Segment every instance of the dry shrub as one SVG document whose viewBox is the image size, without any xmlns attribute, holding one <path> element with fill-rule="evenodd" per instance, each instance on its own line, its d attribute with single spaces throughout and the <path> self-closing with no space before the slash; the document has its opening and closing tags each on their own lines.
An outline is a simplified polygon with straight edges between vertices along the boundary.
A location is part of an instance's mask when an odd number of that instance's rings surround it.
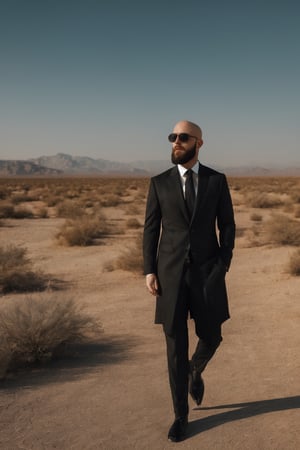
<svg viewBox="0 0 300 450">
<path fill-rule="evenodd" d="M 60 203 L 63 200 L 59 197 L 57 197 L 52 195 L 52 196 L 45 197 L 44 200 L 47 206 L 49 207 L 53 207 Z"/>
<path fill-rule="evenodd" d="M 27 249 L 23 247 L 12 245 L 0 246 L 0 277 L 14 269 L 19 268 L 25 269 L 30 266 L 30 261 L 27 257 Z"/>
<path fill-rule="evenodd" d="M 4 188 L 0 188 L 0 200 L 2 200 L 6 199 L 9 194 L 8 190 Z"/>
<path fill-rule="evenodd" d="M 126 222 L 126 224 L 127 228 L 131 228 L 136 229 L 140 228 L 142 226 L 139 221 L 135 218 L 129 218 Z"/>
<path fill-rule="evenodd" d="M 0 218 L 13 218 L 17 219 L 30 218 L 34 217 L 32 212 L 29 208 L 18 206 L 20 207 L 16 207 L 11 204 L 7 203 L 0 205 Z"/>
<path fill-rule="evenodd" d="M 2 203 L 0 206 L 0 218 L 12 218 L 14 213 L 14 207 L 12 204 L 6 203 Z"/>
<path fill-rule="evenodd" d="M 142 233 L 139 233 L 136 238 L 133 244 L 129 247 L 125 248 L 119 257 L 115 262 L 114 266 L 116 269 L 120 269 L 136 273 L 141 273 L 142 275 L 143 270 L 143 266 L 142 243 Z"/>
<path fill-rule="evenodd" d="M 49 218 L 48 209 L 49 208 L 44 207 L 40 207 L 37 212 L 37 216 L 41 218 Z"/>
<path fill-rule="evenodd" d="M 71 246 L 87 246 L 92 244 L 95 239 L 103 237 L 108 231 L 107 223 L 105 217 L 101 215 L 97 216 L 84 216 L 80 218 L 76 219 L 70 219 L 65 222 L 62 226 L 56 237 L 61 244 Z"/>
<path fill-rule="evenodd" d="M 95 319 L 84 313 L 83 308 L 72 299 L 66 299 L 43 294 L 45 296 L 23 298 L 15 300 L 1 309 L 0 314 L 0 372 L 3 378 L 8 370 L 24 366 L 29 364 L 50 361 L 62 347 L 68 344 L 89 340 L 98 335 L 101 330 L 100 324 Z"/>
<path fill-rule="evenodd" d="M 249 205 L 254 208 L 272 208 L 280 206 L 284 203 L 283 202 L 279 195 L 272 193 L 259 192 L 255 192 L 247 195 L 247 200 Z"/>
<path fill-rule="evenodd" d="M 253 227 L 252 229 L 248 229 L 246 233 L 246 235 L 248 242 L 247 247 L 251 248 L 254 247 L 259 247 L 263 245 L 264 245 L 264 243 L 259 234 L 257 228 Z"/>
<path fill-rule="evenodd" d="M 23 194 L 16 194 L 11 197 L 11 199 L 12 203 L 17 204 L 25 202 L 28 202 L 37 201 L 39 198 L 35 196 L 31 196 L 25 193 Z"/>
<path fill-rule="evenodd" d="M 58 217 L 69 218 L 75 219 L 82 216 L 84 213 L 84 208 L 77 202 L 70 200 L 66 200 L 62 202 L 56 207 L 57 215 Z"/>
<path fill-rule="evenodd" d="M 255 177 L 253 176 L 247 177 L 241 176 L 243 177 L 230 177 L 229 182 L 231 189 L 239 190 L 246 195 L 251 191 L 255 196 L 259 193 L 274 193 L 285 194 L 293 190 L 296 183 L 296 179 L 292 178 L 259 176 Z"/>
<path fill-rule="evenodd" d="M 294 213 L 296 218 L 300 218 L 300 207 L 297 207 L 295 211 L 295 213 Z"/>
<path fill-rule="evenodd" d="M 2 285 L 2 293 L 17 292 L 27 292 L 42 291 L 46 289 L 47 285 L 47 280 L 45 276 L 42 272 L 35 272 L 28 270 L 23 272 L 21 271 L 12 271 L 6 274 L 5 279 L 0 280 L 0 288 Z"/>
<path fill-rule="evenodd" d="M 300 249 L 297 249 L 291 256 L 288 266 L 288 270 L 290 274 L 297 276 L 300 276 Z"/>
<path fill-rule="evenodd" d="M 137 193 L 135 197 L 135 201 L 139 202 L 141 203 L 144 199 L 145 201 L 146 195 L 146 193 L 144 192 L 140 192 L 141 191 L 137 192 Z"/>
<path fill-rule="evenodd" d="M 119 195 L 111 194 L 107 194 L 106 196 L 102 197 L 100 201 L 102 206 L 105 207 L 113 207 L 119 205 L 122 201 Z"/>
<path fill-rule="evenodd" d="M 270 241 L 274 243 L 279 245 L 283 245 L 300 246 L 300 222 L 296 220 L 291 219 L 287 216 L 277 214 L 272 216 L 270 220 L 267 222 L 266 227 L 267 233 Z"/>
<path fill-rule="evenodd" d="M 94 201 L 90 200 L 86 200 L 84 203 L 85 208 L 92 208 L 94 205 Z"/>
<path fill-rule="evenodd" d="M 119 186 L 115 186 L 112 193 L 116 196 L 118 197 L 122 197 L 126 195 L 127 194 L 126 189 L 127 191 L 127 186 L 123 185 L 123 186 L 121 185 Z"/>
<path fill-rule="evenodd" d="M 291 198 L 294 204 L 295 203 L 300 203 L 300 194 L 299 190 L 300 191 L 299 187 L 297 187 L 297 190 L 291 192 Z"/>
<path fill-rule="evenodd" d="M 33 218 L 34 216 L 33 212 L 28 208 L 24 207 L 19 207 L 14 209 L 14 212 L 12 217 L 16 219 Z"/>
<path fill-rule="evenodd" d="M 240 184 L 232 184 L 230 181 L 229 186 L 230 184 L 230 190 L 239 191 L 241 190 L 241 188 Z"/>
<path fill-rule="evenodd" d="M 251 213 L 250 219 L 253 221 L 257 222 L 261 222 L 262 220 L 262 215 L 257 213 L 253 213 L 252 215 Z"/>
<path fill-rule="evenodd" d="M 70 190 L 66 192 L 65 195 L 66 198 L 71 199 L 77 198 L 81 195 L 78 194 L 80 193 L 75 190 Z M 80 189 L 79 190 L 80 192 Z"/>
<path fill-rule="evenodd" d="M 236 230 L 235 237 L 238 238 L 243 237 L 245 233 L 245 228 L 239 227 L 237 227 Z"/>
<path fill-rule="evenodd" d="M 45 275 L 41 272 L 33 272 L 31 269 L 32 262 L 27 258 L 27 248 L 19 247 L 13 245 L 9 245 L 5 247 L 0 246 L 0 289 L 3 293 L 14 292 L 25 292 L 40 291 L 45 289 L 47 284 Z"/>
</svg>

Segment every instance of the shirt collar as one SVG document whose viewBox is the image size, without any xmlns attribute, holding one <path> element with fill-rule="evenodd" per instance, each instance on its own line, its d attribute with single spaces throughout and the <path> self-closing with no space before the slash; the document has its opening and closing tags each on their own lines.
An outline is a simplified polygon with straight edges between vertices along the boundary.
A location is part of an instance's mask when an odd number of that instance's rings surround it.
<svg viewBox="0 0 300 450">
<path fill-rule="evenodd" d="M 177 165 L 180 175 L 183 177 L 187 171 L 187 169 L 183 166 L 179 164 Z M 198 174 L 199 170 L 199 161 L 195 162 L 197 163 L 190 169 L 196 174 Z"/>
</svg>

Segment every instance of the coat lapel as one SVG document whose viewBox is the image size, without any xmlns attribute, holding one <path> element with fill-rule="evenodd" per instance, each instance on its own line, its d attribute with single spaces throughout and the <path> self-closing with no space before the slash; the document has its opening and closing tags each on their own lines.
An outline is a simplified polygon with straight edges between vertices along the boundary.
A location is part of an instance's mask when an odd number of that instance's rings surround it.
<svg viewBox="0 0 300 450">
<path fill-rule="evenodd" d="M 209 179 L 206 172 L 204 167 L 200 164 L 199 163 L 198 180 L 198 188 L 197 192 L 196 203 L 194 213 L 192 218 L 192 222 L 193 221 L 201 208 L 205 200 L 207 194 L 207 190 Z"/>
<path fill-rule="evenodd" d="M 189 221 L 189 217 L 183 193 L 182 186 L 180 178 L 180 175 L 177 166 L 175 166 L 171 174 L 172 176 L 172 184 L 171 189 L 173 190 L 174 194 L 175 195 L 178 202 L 179 207 L 188 223 Z"/>
</svg>

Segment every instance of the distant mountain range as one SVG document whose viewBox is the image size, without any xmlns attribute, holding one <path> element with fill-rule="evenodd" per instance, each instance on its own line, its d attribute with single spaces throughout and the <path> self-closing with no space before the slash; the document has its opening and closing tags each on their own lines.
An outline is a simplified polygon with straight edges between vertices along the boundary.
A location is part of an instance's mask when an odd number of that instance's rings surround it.
<svg viewBox="0 0 300 450">
<path fill-rule="evenodd" d="M 30 160 L 41 166 L 63 171 L 65 174 L 78 174 L 85 173 L 89 174 L 106 173 L 130 173 L 137 174 L 144 171 L 130 164 L 115 162 L 103 159 L 94 159 L 89 157 L 73 156 L 63 153 L 59 153 L 53 156 L 44 156 Z"/>
<path fill-rule="evenodd" d="M 31 176 L 40 175 L 59 175 L 63 174 L 63 171 L 47 167 L 42 166 L 31 161 L 13 160 L 0 160 L 0 176 L 22 176 L 33 175 Z"/>
<path fill-rule="evenodd" d="M 141 175 L 153 175 L 165 170 L 172 166 L 169 160 L 160 160 L 148 161 L 144 160 L 127 163 L 116 162 L 103 159 L 94 159 L 89 157 L 73 156 L 62 153 L 57 153 L 56 155 L 50 156 L 40 156 L 42 157 L 26 160 L 0 160 L 0 176 L 32 176 L 47 175 L 51 176 L 56 175 L 92 175 L 119 174 L 136 176 Z M 214 167 L 218 170 L 225 173 L 230 176 L 270 176 L 274 175 L 289 176 L 300 176 L 300 167 L 270 168 L 247 166 L 242 166 L 238 167 Z"/>
<path fill-rule="evenodd" d="M 51 175 L 58 175 L 85 174 L 89 175 L 106 174 L 118 174 L 147 175 L 148 172 L 142 169 L 135 167 L 131 164 L 110 161 L 102 159 L 95 159 L 87 157 L 76 157 L 63 153 L 59 153 L 52 156 L 44 156 L 27 160 L 0 160 L 0 176 L 16 176 Z"/>
</svg>

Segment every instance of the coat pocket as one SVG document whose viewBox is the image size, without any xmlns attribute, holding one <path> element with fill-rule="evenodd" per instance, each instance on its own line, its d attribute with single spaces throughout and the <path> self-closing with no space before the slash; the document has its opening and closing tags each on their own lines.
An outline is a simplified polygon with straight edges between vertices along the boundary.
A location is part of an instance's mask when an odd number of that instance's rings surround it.
<svg viewBox="0 0 300 450">
<path fill-rule="evenodd" d="M 226 269 L 224 265 L 220 259 L 213 267 L 211 271 L 206 279 L 204 283 L 203 290 L 204 298 L 206 305 L 210 308 L 214 309 L 218 307 L 218 305 L 222 300 L 224 296 L 225 283 L 225 279 Z"/>
</svg>

